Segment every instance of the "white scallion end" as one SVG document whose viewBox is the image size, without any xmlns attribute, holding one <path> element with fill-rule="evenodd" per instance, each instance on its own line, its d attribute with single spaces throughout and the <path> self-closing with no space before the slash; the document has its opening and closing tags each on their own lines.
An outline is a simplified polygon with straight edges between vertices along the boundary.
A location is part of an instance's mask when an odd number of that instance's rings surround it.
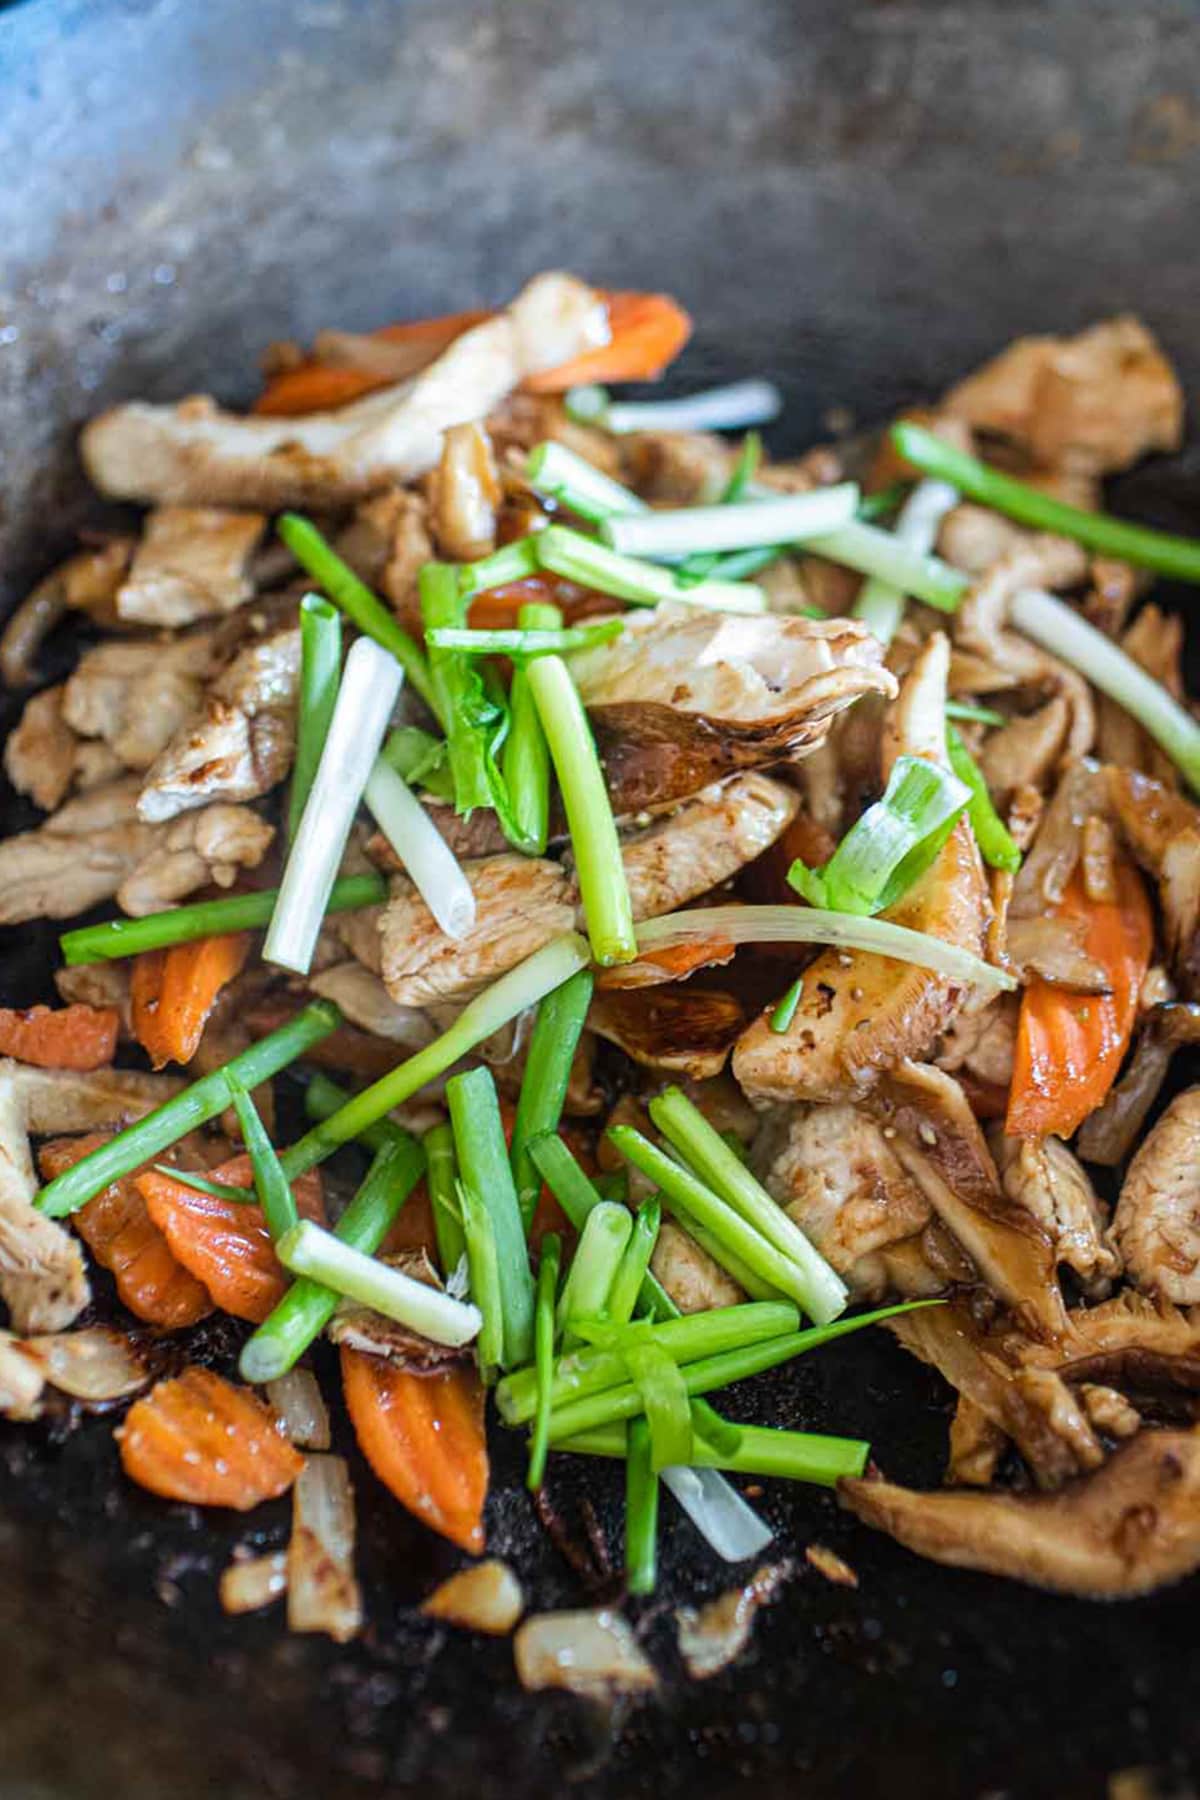
<svg viewBox="0 0 1200 1800">
<path fill-rule="evenodd" d="M 855 483 L 843 483 L 803 493 L 741 503 L 691 507 L 642 515 L 609 517 L 602 522 L 599 535 L 616 551 L 655 558 L 665 558 L 797 542 L 836 530 L 854 517 L 861 496 Z"/>
<path fill-rule="evenodd" d="M 475 897 L 464 872 L 427 812 L 392 766 L 377 757 L 365 786 L 363 798 L 442 931 L 451 938 L 462 939 L 473 927 L 476 915 Z"/>
<path fill-rule="evenodd" d="M 773 1533 L 749 1504 L 721 1474 L 708 1468 L 679 1467 L 661 1470 L 661 1480 L 710 1546 L 723 1560 L 734 1563 L 759 1555 L 772 1540 Z"/>
<path fill-rule="evenodd" d="M 942 521 L 958 502 L 958 492 L 947 481 L 927 477 L 919 483 L 906 500 L 895 523 L 893 536 L 910 551 L 924 557 L 933 551 Z M 906 595 L 903 589 L 880 576 L 872 576 L 863 584 L 852 613 L 865 624 L 885 647 L 890 643 L 903 616 Z"/>
<path fill-rule="evenodd" d="M 440 1345 L 456 1348 L 475 1340 L 482 1321 L 479 1309 L 352 1248 L 314 1222 L 304 1219 L 279 1238 L 276 1247 L 280 1261 L 294 1274 L 305 1276 L 355 1300 Z"/>
<path fill-rule="evenodd" d="M 759 379 L 748 379 L 677 399 L 656 401 L 608 402 L 607 406 L 592 415 L 594 421 L 615 434 L 657 430 L 668 431 L 740 430 L 770 422 L 780 415 L 783 406 L 782 395 L 773 383 Z"/>
</svg>

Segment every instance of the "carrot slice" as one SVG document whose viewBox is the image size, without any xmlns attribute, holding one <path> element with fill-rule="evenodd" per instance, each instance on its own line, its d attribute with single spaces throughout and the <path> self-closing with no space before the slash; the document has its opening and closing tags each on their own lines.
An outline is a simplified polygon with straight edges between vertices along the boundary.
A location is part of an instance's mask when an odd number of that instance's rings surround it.
<svg viewBox="0 0 1200 1800">
<path fill-rule="evenodd" d="M 655 379 L 681 351 L 692 333 L 692 318 L 669 296 L 661 293 L 611 292 L 607 297 L 611 337 L 608 344 L 584 353 L 553 369 L 526 378 L 525 390 L 536 393 L 556 393 L 583 384 Z"/>
<path fill-rule="evenodd" d="M 222 1506 L 245 1511 L 290 1489 L 305 1461 L 288 1441 L 276 1415 L 248 1389 L 234 1386 L 207 1368 L 188 1367 L 180 1376 L 159 1382 L 147 1395 L 135 1402 L 116 1434 L 124 1472 L 140 1485 L 165 1498 L 198 1505 Z"/>
<path fill-rule="evenodd" d="M 283 1296 L 291 1280 L 279 1262 L 260 1206 L 227 1200 L 199 1191 L 154 1170 L 147 1170 L 136 1179 L 151 1220 L 162 1233 L 175 1259 L 199 1281 L 218 1308 L 240 1319 L 261 1324 Z M 321 1178 L 315 1169 L 297 1178 L 291 1187 L 300 1217 L 325 1222 Z M 210 1172 L 212 1181 L 240 1187 L 252 1185 L 252 1165 L 248 1155 L 240 1154 Z"/>
<path fill-rule="evenodd" d="M 482 1512 L 488 1488 L 489 1466 L 484 1423 L 484 1391 L 473 1366 L 459 1365 L 431 1375 L 416 1375 L 375 1356 L 342 1345 L 340 1353 L 346 1403 L 360 1448 L 377 1476 L 409 1511 L 466 1551 L 479 1555 L 485 1546 Z"/>
<path fill-rule="evenodd" d="M 1015 1059 L 1005 1127 L 1008 1135 L 1069 1137 L 1107 1095 L 1127 1049 L 1153 945 L 1152 915 L 1143 880 L 1127 861 L 1116 863 L 1117 901 L 1099 903 L 1088 898 L 1079 869 L 1073 873 L 1056 913 L 1087 922 L 1083 948 L 1107 970 L 1112 992 L 1101 996 L 1076 995 L 1037 979 L 1026 986 L 1021 1003 Z"/>
<path fill-rule="evenodd" d="M 182 1329 L 199 1321 L 214 1310 L 207 1290 L 175 1257 L 164 1235 L 151 1218 L 134 1174 L 111 1184 L 76 1213 L 71 1220 L 98 1263 L 113 1274 L 119 1299 L 138 1319 L 167 1330 Z M 95 1133 L 46 1143 L 39 1153 L 39 1166 L 44 1177 L 51 1179 L 109 1140 L 111 1134 Z"/>
<path fill-rule="evenodd" d="M 253 408 L 258 415 L 295 416 L 316 411 L 333 410 L 365 394 L 405 378 L 403 371 L 391 374 L 323 361 L 318 354 L 273 377 Z M 458 336 L 492 316 L 488 311 L 470 310 L 443 316 L 385 326 L 368 335 L 401 346 L 412 353 L 412 367 L 406 373 L 414 373 L 441 354 Z"/>
<path fill-rule="evenodd" d="M 137 955 L 131 977 L 131 1014 L 134 1033 L 158 1069 L 168 1062 L 188 1064 L 199 1046 L 206 1022 L 224 986 L 240 972 L 250 951 L 250 934 L 242 933 L 202 939 Z"/>
<path fill-rule="evenodd" d="M 81 1003 L 53 1009 L 41 1004 L 28 1009 L 0 1009 L 0 1054 L 37 1067 L 91 1071 L 111 1063 L 116 1049 L 120 1016 L 115 1008 L 97 1008 Z"/>
</svg>

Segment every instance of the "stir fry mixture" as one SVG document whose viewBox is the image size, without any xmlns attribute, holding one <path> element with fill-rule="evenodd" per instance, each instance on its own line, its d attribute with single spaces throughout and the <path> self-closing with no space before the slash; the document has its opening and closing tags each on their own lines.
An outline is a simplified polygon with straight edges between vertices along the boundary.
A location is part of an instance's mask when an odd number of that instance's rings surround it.
<svg viewBox="0 0 1200 1800">
<path fill-rule="evenodd" d="M 1200 1087 L 1156 1107 L 1176 1049 L 1200 1039 L 1200 732 L 1181 689 L 1182 623 L 1147 595 L 1156 574 L 1200 583 L 1200 547 L 1101 511 L 1103 478 L 1181 440 L 1181 392 L 1158 346 L 1132 317 L 1016 343 L 940 399 L 869 438 L 770 461 L 758 435 L 780 404 L 765 380 L 670 400 L 614 398 L 611 387 L 659 375 L 691 329 L 676 303 L 545 274 L 506 307 L 277 348 L 250 416 L 199 399 L 120 406 L 87 425 L 81 453 L 100 494 L 147 508 L 139 531 L 92 536 L 17 609 L 0 643 L 6 683 L 34 689 L 3 753 L 10 782 L 47 817 L 0 844 L 0 923 L 64 920 L 56 1005 L 0 1012 L 0 1409 L 14 1422 L 71 1407 L 111 1411 L 126 1477 L 170 1501 L 248 1510 L 291 1491 L 295 1518 L 288 1552 L 233 1562 L 220 1589 L 230 1611 L 285 1599 L 290 1627 L 351 1637 L 363 1624 L 347 1463 L 331 1451 L 331 1409 L 343 1408 L 369 1468 L 399 1503 L 474 1559 L 484 1553 L 489 1430 L 523 1434 L 534 1505 L 561 1456 L 625 1464 L 624 1592 L 652 1593 L 662 1488 L 723 1559 L 760 1560 L 772 1538 L 738 1477 L 814 1482 L 918 1554 L 1083 1596 L 1138 1595 L 1200 1565 Z M 956 1391 L 944 1488 L 918 1493 L 885 1479 L 860 1441 L 742 1422 L 726 1387 L 880 1325 Z M 526 1685 L 649 1687 L 656 1677 L 618 1608 L 525 1618 L 513 1646 Z M 516 1572 L 472 1562 L 429 1600 L 436 1616 L 507 1634 L 525 1610 Z M 680 1615 L 683 1654 L 701 1676 L 735 1653 L 776 1579 L 765 1564 L 716 1619 Z M 193 1327 L 215 1311 L 245 1323 L 235 1367 L 189 1358 Z M 64 682 L 37 687 L 44 638 L 82 614 L 84 647 Z M 829 1579 L 855 1579 L 837 1556 L 812 1548 Z"/>
</svg>

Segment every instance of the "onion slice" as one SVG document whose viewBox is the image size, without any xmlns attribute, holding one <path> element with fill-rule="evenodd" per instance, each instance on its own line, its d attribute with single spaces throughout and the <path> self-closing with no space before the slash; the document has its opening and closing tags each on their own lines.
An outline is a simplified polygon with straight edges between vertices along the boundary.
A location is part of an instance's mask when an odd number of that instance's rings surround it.
<svg viewBox="0 0 1200 1800">
<path fill-rule="evenodd" d="M 219 1601 L 226 1614 L 240 1614 L 260 1610 L 283 1596 L 288 1586 L 287 1553 L 281 1549 L 261 1556 L 236 1558 L 222 1571 L 219 1582 Z"/>
<path fill-rule="evenodd" d="M 516 1575 L 506 1563 L 497 1559 L 489 1559 L 456 1573 L 434 1590 L 423 1603 L 420 1610 L 425 1616 L 493 1636 L 506 1636 L 514 1629 L 524 1610 L 524 1594 Z"/>
<path fill-rule="evenodd" d="M 593 1699 L 608 1699 L 620 1694 L 652 1690 L 658 1686 L 658 1676 L 638 1644 L 631 1627 L 621 1615 L 608 1609 L 557 1612 L 535 1615 L 523 1622 L 512 1642 L 518 1678 L 527 1692 L 555 1688 Z"/>
<path fill-rule="evenodd" d="M 337 1456 L 317 1455 L 309 1457 L 294 1486 L 292 1535 L 287 1552 L 288 1626 L 292 1632 L 324 1632 L 338 1642 L 347 1642 L 361 1630 L 363 1615 L 361 1593 L 353 1570 L 356 1527 L 352 1489 L 345 1460 Z"/>
<path fill-rule="evenodd" d="M 423 806 L 396 770 L 381 757 L 377 757 L 365 784 L 363 798 L 443 933 L 457 941 L 465 937 L 475 924 L 476 906 L 474 894 L 460 865 Z"/>
<path fill-rule="evenodd" d="M 772 1540 L 772 1531 L 725 1477 L 709 1468 L 677 1467 L 662 1470 L 661 1480 L 711 1548 L 726 1562 L 739 1562 L 760 1554 Z"/>
<path fill-rule="evenodd" d="M 676 1613 L 680 1653 L 691 1677 L 698 1680 L 709 1678 L 727 1666 L 745 1649 L 758 1609 L 774 1597 L 792 1572 L 792 1565 L 786 1562 L 759 1568 L 744 1585 L 720 1595 L 697 1611 L 689 1607 L 680 1608 Z"/>
<path fill-rule="evenodd" d="M 23 1350 L 40 1366 L 47 1384 L 87 1405 L 104 1405 L 126 1398 L 147 1385 L 150 1377 L 144 1358 L 123 1333 L 97 1326 L 75 1331 L 32 1337 L 24 1341 Z"/>
<path fill-rule="evenodd" d="M 295 1367 L 282 1376 L 266 1384 L 267 1397 L 280 1419 L 290 1440 L 297 1448 L 324 1451 L 329 1449 L 331 1441 L 330 1419 L 316 1377 L 310 1369 Z"/>
</svg>

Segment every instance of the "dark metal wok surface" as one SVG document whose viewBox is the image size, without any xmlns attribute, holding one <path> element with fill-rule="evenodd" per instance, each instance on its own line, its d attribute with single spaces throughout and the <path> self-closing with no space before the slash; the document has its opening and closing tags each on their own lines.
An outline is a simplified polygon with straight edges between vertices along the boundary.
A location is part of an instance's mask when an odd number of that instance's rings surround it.
<svg viewBox="0 0 1200 1800">
<path fill-rule="evenodd" d="M 867 420 L 934 388 L 1019 330 L 1070 328 L 1122 306 L 1141 310 L 1194 380 L 1200 46 L 1191 5 L 839 3 L 835 0 L 506 0 L 505 4 L 244 0 L 31 0 L 0 15 L 0 583 L 12 591 L 51 559 L 89 508 L 69 448 L 78 420 L 116 395 L 244 394 L 266 340 L 502 298 L 534 268 L 561 263 L 613 285 L 669 286 L 694 308 L 700 326 L 679 382 L 756 370 L 776 374 L 789 392 L 795 440 L 812 439 L 835 404 Z M 827 1542 L 859 1569 L 857 1594 L 803 1572 L 759 1624 L 749 1656 L 703 1687 L 668 1678 L 658 1699 L 611 1720 L 565 1698 L 529 1700 L 514 1687 L 509 1647 L 425 1627 L 411 1607 L 452 1559 L 356 1470 L 372 1632 L 347 1650 L 284 1635 L 277 1618 L 224 1620 L 214 1581 L 245 1523 L 158 1504 L 121 1483 L 106 1425 L 0 1434 L 0 1794 L 23 1800 L 281 1795 L 582 1796 L 782 1795 L 1101 1796 L 1117 1770 L 1152 1768 L 1160 1794 L 1189 1792 L 1200 1732 L 1189 1689 L 1196 1583 L 1134 1605 L 1098 1610 L 923 1564 L 842 1518 L 828 1496 L 770 1487 L 764 1502 L 785 1546 Z M 769 1387 L 773 1419 L 869 1435 L 889 1473 L 934 1482 L 948 1415 L 941 1386 L 887 1342 L 855 1340 Z M 511 1446 L 500 1445 L 490 1544 L 519 1563 L 538 1605 L 583 1603 L 585 1596 L 531 1521 Z M 1128 480 L 1120 502 L 1142 516 L 1195 529 L 1195 462 L 1187 457 Z M 729 1580 L 675 1518 L 666 1526 L 664 1603 L 715 1591 Z M 0 986 L 6 998 L 36 998 L 53 938 L 34 927 L 0 940 Z M 621 1494 L 613 1472 L 587 1472 L 616 1548 Z M 663 1608 L 648 1643 L 671 1672 L 670 1612 Z M 569 1520 L 579 1497 L 569 1470 L 555 1491 Z M 279 1541 L 282 1509 L 250 1536 Z"/>
</svg>

